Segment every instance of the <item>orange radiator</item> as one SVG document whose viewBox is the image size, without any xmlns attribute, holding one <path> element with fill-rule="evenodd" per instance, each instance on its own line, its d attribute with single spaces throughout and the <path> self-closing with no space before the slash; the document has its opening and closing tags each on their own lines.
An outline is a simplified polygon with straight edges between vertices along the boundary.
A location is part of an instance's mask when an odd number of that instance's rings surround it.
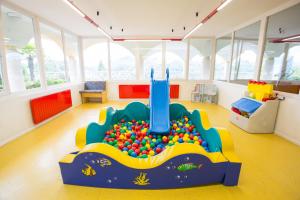
<svg viewBox="0 0 300 200">
<path fill-rule="evenodd" d="M 67 91 L 63 91 L 45 96 L 40 97 L 33 99 L 30 100 L 30 105 L 34 124 L 37 124 L 71 107 L 72 105 L 71 91 L 69 90 L 65 90 Z"/>
</svg>

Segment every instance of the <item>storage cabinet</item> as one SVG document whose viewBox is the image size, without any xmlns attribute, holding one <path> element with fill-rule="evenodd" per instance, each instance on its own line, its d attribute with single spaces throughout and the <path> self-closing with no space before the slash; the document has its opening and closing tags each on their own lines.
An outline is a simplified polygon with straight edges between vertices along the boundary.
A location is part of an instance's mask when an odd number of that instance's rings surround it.
<svg viewBox="0 0 300 200">
<path fill-rule="evenodd" d="M 258 101 L 250 98 L 245 97 L 232 104 L 233 108 L 231 111 L 230 121 L 234 124 L 246 131 L 250 133 L 273 133 L 275 125 L 278 108 L 279 104 L 279 100 L 269 100 L 265 102 Z M 240 113 L 236 111 L 239 109 Z"/>
</svg>

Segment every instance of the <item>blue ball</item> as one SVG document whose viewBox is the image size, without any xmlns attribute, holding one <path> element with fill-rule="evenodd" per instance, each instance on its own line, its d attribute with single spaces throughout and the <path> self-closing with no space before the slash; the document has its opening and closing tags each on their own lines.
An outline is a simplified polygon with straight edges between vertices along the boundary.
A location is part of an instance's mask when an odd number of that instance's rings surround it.
<svg viewBox="0 0 300 200">
<path fill-rule="evenodd" d="M 128 151 L 128 149 L 129 148 L 125 147 L 124 146 L 123 151 Z"/>
<path fill-rule="evenodd" d="M 133 157 L 137 157 L 137 154 L 134 152 L 132 152 L 131 155 Z"/>
<path fill-rule="evenodd" d="M 202 141 L 202 145 L 203 147 L 207 147 L 207 142 L 206 141 Z"/>
<path fill-rule="evenodd" d="M 181 138 L 179 138 L 178 141 L 179 143 L 183 143 L 183 139 Z"/>
<path fill-rule="evenodd" d="M 139 140 L 135 140 L 134 143 L 140 144 L 140 141 Z"/>
</svg>

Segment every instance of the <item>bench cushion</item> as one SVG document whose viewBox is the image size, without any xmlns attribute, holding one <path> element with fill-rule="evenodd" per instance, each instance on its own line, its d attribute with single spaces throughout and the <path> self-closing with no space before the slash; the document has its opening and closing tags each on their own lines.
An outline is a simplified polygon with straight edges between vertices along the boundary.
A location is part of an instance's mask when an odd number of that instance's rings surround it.
<svg viewBox="0 0 300 200">
<path fill-rule="evenodd" d="M 89 90 L 100 91 L 104 91 L 106 87 L 106 82 L 104 81 L 87 81 L 85 84 L 84 89 L 85 91 Z"/>
</svg>

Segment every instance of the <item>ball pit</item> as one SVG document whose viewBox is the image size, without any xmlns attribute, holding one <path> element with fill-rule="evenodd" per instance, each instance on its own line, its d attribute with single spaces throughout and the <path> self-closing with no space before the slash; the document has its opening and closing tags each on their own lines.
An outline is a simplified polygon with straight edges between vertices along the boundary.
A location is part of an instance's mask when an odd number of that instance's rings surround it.
<svg viewBox="0 0 300 200">
<path fill-rule="evenodd" d="M 182 143 L 192 143 L 197 145 L 201 145 L 207 152 L 209 149 L 206 141 L 204 141 L 200 134 L 192 123 L 187 116 L 185 116 L 178 120 L 174 120 L 170 121 L 170 125 L 171 129 L 168 135 L 163 135 L 151 134 L 149 130 L 149 121 L 135 120 L 129 121 L 125 121 L 123 118 L 118 124 L 114 124 L 112 129 L 107 131 L 105 136 L 103 142 L 120 149 L 123 153 L 132 157 L 141 158 L 146 158 L 150 156 L 154 156 L 160 153 L 168 147 Z"/>
</svg>

